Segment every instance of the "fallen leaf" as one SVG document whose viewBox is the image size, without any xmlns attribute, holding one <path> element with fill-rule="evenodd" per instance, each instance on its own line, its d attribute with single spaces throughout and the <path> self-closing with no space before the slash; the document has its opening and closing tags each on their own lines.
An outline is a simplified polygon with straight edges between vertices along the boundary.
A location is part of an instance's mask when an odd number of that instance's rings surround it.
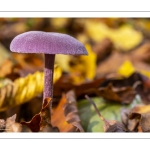
<svg viewBox="0 0 150 150">
<path fill-rule="evenodd" d="M 54 94 L 53 92 L 54 97 L 61 97 L 62 93 L 65 93 L 73 89 L 74 89 L 74 90 L 76 94 L 77 99 L 82 98 L 83 98 L 86 93 L 92 89 L 97 88 L 95 89 L 99 88 L 100 84 L 106 79 L 103 77 L 98 78 L 92 81 L 86 82 L 78 85 L 71 83 L 70 78 L 70 76 L 66 75 L 62 75 L 58 81 L 54 84 Z"/>
<path fill-rule="evenodd" d="M 88 56 L 72 56 L 69 63 L 70 63 L 70 67 L 69 71 L 72 77 L 72 83 L 76 84 L 80 84 L 85 82 L 86 80 L 90 81 L 94 79 L 96 71 L 96 57 L 97 57 L 95 53 L 93 51 L 90 44 L 85 44 L 85 47 L 88 53 Z"/>
<path fill-rule="evenodd" d="M 15 119 L 16 121 L 16 114 L 14 115 L 13 116 L 6 119 L 6 121 L 2 119 L 0 119 L 0 132 L 21 132 L 22 130 L 22 125 L 21 124 L 16 122 Z"/>
<path fill-rule="evenodd" d="M 99 43 L 94 45 L 93 47 L 93 51 L 96 53 L 97 57 L 97 63 L 99 63 L 99 62 L 104 60 L 105 59 L 112 53 L 113 49 L 113 45 L 112 41 L 108 38 L 105 39 Z"/>
<path fill-rule="evenodd" d="M 97 78 L 99 76 L 103 76 L 113 73 L 117 73 L 118 68 L 119 68 L 121 63 L 122 65 L 124 61 L 128 59 L 128 56 L 124 54 L 121 54 L 123 53 L 117 51 L 113 51 L 108 57 L 98 64 L 97 68 L 96 69 L 96 74 Z"/>
<path fill-rule="evenodd" d="M 42 133 L 42 131 L 46 132 L 58 132 L 58 129 L 57 128 L 52 126 L 51 123 L 51 117 L 50 108 L 50 104 L 51 98 L 46 98 L 44 101 L 43 106 L 42 104 L 42 108 L 39 114 L 37 114 L 31 119 L 32 120 L 27 122 L 23 121 L 22 120 L 21 124 L 24 125 L 28 126 L 31 130 L 33 132 L 37 132 L 41 131 Z M 46 127 L 46 131 L 45 130 Z"/>
<path fill-rule="evenodd" d="M 140 133 L 141 131 L 144 132 L 150 132 L 150 113 L 142 113 L 142 114 L 134 112 L 131 112 L 130 116 L 129 114 L 129 119 L 138 119 L 139 121 Z"/>
<path fill-rule="evenodd" d="M 91 20 L 87 20 L 85 26 L 85 28 L 87 35 L 95 41 L 97 42 L 101 41 L 105 38 L 110 38 L 112 40 L 116 47 L 120 48 L 125 51 L 127 51 L 134 48 L 136 46 L 143 40 L 143 34 L 135 30 L 134 29 L 132 26 L 128 25 L 123 25 L 120 27 L 116 29 L 112 29 L 108 27 L 108 26 L 101 22 Z"/>
<path fill-rule="evenodd" d="M 0 132 L 4 132 L 6 126 L 5 125 L 6 123 L 4 119 L 0 119 Z"/>
<path fill-rule="evenodd" d="M 76 101 L 75 94 L 73 91 L 69 91 L 65 96 L 64 94 L 62 98 L 59 103 L 59 104 L 53 113 L 52 118 L 52 123 L 53 125 L 58 127 L 61 133 L 62 132 L 84 132 L 84 131 L 80 123 L 81 122 L 80 118 L 78 114 L 78 110 Z"/>
<path fill-rule="evenodd" d="M 85 99 L 83 99 L 79 101 L 78 102 L 79 115 L 81 119 L 81 124 L 85 131 L 86 132 L 104 132 L 104 125 L 103 120 L 102 122 L 96 112 L 91 103 Z M 125 105 L 124 105 L 117 103 L 112 103 L 106 102 L 103 98 L 97 97 L 92 97 L 92 99 L 97 107 L 102 116 L 108 121 L 110 120 L 114 120 L 121 123 L 122 122 L 121 111 L 122 109 L 127 108 L 129 108 L 128 109 L 133 107 L 142 102 L 137 99 L 137 98 L 133 100 L 133 102 L 129 104 Z"/>
<path fill-rule="evenodd" d="M 118 70 L 118 74 L 119 74 L 125 77 L 129 77 L 131 75 L 135 72 L 135 69 L 132 64 L 132 63 L 128 60 L 126 61 L 122 64 Z"/>
<path fill-rule="evenodd" d="M 127 130 L 123 124 L 117 121 L 113 120 L 107 120 L 102 116 L 94 102 L 88 95 L 85 95 L 85 98 L 90 101 L 91 104 L 93 105 L 95 110 L 99 117 L 104 123 L 104 132 L 126 132 Z"/>
<path fill-rule="evenodd" d="M 24 125 L 28 126 L 32 132 L 39 132 L 40 128 L 40 123 L 41 119 L 40 114 L 36 114 L 31 120 L 32 121 L 26 122 L 22 121 L 21 124 Z"/>
<path fill-rule="evenodd" d="M 21 132 L 22 130 L 22 125 L 19 123 L 17 123 L 15 122 L 16 118 L 16 114 L 14 115 L 13 116 L 6 119 L 6 123 L 5 132 Z"/>
<path fill-rule="evenodd" d="M 125 108 L 121 110 L 121 115 L 122 123 L 125 125 L 129 132 L 137 132 L 138 131 L 137 126 L 138 128 L 139 120 L 137 119 L 129 119 L 130 111 L 130 109 L 125 109 Z"/>
<path fill-rule="evenodd" d="M 29 101 L 30 100 L 35 97 L 42 93 L 44 85 L 44 73 L 42 72 L 37 72 L 33 74 L 30 74 L 27 76 L 23 78 L 19 78 L 14 81 L 13 83 L 9 84 L 1 88 L 0 89 L 0 111 L 3 111 L 9 107 L 14 107 L 14 106 L 22 104 Z M 54 73 L 54 84 L 60 77 L 62 72 L 58 66 L 55 66 Z M 39 82 L 40 81 L 42 82 Z"/>
<path fill-rule="evenodd" d="M 102 97 L 107 101 L 111 101 L 118 102 L 123 104 L 127 104 L 131 103 L 134 99 L 136 94 L 135 90 L 131 87 L 127 87 L 117 88 L 113 87 L 111 83 L 108 86 L 99 88 L 100 89 L 94 89 L 88 92 L 87 91 L 87 95 L 89 93 L 91 94 L 92 92 L 96 94 L 97 96 Z"/>
</svg>

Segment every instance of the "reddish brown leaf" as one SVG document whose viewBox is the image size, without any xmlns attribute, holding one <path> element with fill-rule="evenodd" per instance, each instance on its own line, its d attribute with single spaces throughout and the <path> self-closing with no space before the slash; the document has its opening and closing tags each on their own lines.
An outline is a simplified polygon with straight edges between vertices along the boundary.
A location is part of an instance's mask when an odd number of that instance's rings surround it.
<svg viewBox="0 0 150 150">
<path fill-rule="evenodd" d="M 111 85 L 113 84 L 109 84 L 108 86 L 103 88 L 104 87 L 102 87 L 98 89 L 91 89 L 87 91 L 87 94 L 95 93 L 98 96 L 102 97 L 107 101 L 111 101 L 118 102 L 123 104 L 127 104 L 131 103 L 134 99 L 136 94 L 135 90 L 131 87 L 129 87 L 115 88 Z"/>
<path fill-rule="evenodd" d="M 44 101 L 43 106 L 42 104 L 42 108 L 39 114 L 37 114 L 30 120 L 32 121 L 26 122 L 21 122 L 21 124 L 27 125 L 31 130 L 32 132 L 47 131 L 47 132 L 58 131 L 56 128 L 52 127 L 51 122 L 50 106 L 50 104 L 51 98 L 46 98 Z"/>
<path fill-rule="evenodd" d="M 40 114 L 36 114 L 31 120 L 32 121 L 26 122 L 22 121 L 21 123 L 22 125 L 26 125 L 30 128 L 32 132 L 39 132 L 40 128 L 40 124 L 41 120 Z"/>
<path fill-rule="evenodd" d="M 94 81 L 89 81 L 91 82 L 84 83 L 80 85 L 76 85 L 72 84 L 69 78 L 69 76 L 65 75 L 63 75 L 54 85 L 54 97 L 61 97 L 62 93 L 65 93 L 69 91 L 70 90 L 74 89 L 75 93 L 76 93 L 76 97 L 81 98 L 81 97 L 83 98 L 85 94 L 86 94 L 88 90 L 95 88 L 99 88 L 101 83 L 106 79 L 104 77 L 95 79 Z"/>
</svg>

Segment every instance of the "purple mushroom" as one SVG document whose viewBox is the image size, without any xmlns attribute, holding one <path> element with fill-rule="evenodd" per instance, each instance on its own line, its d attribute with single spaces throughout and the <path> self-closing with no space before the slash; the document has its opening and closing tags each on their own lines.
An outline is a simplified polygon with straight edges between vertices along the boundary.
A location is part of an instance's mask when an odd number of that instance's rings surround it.
<svg viewBox="0 0 150 150">
<path fill-rule="evenodd" d="M 74 38 L 68 35 L 64 34 L 57 33 L 51 32 L 34 31 L 30 31 L 21 34 L 15 37 L 12 41 L 10 46 L 10 50 L 14 52 L 23 53 L 44 53 L 45 55 L 45 59 L 44 78 L 44 89 L 43 102 L 46 97 L 50 97 L 53 98 L 53 78 L 54 66 L 55 54 L 61 54 L 80 55 L 88 55 L 88 54 L 84 46 L 84 45 Z"/>
</svg>

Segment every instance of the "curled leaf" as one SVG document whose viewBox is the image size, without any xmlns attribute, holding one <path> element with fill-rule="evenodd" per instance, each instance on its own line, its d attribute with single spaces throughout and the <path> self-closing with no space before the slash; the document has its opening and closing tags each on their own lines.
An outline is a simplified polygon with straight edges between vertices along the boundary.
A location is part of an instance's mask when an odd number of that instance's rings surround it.
<svg viewBox="0 0 150 150">
<path fill-rule="evenodd" d="M 6 119 L 6 121 L 2 119 L 0 119 L 0 132 L 21 132 L 22 130 L 22 125 L 19 123 L 15 122 L 16 118 L 16 114 L 14 115 L 13 116 Z"/>
<path fill-rule="evenodd" d="M 136 93 L 134 89 L 131 87 L 130 87 L 114 88 L 111 83 L 108 86 L 99 88 L 100 89 L 92 89 L 88 91 L 87 90 L 87 94 L 95 93 L 98 96 L 102 97 L 107 101 L 113 101 L 125 104 L 128 104 L 132 102 L 135 97 Z"/>
<path fill-rule="evenodd" d="M 80 119 L 78 112 L 77 105 L 76 101 L 75 94 L 73 91 L 69 91 L 65 96 L 64 94 L 59 103 L 59 104 L 53 113 L 52 118 L 52 123 L 53 125 L 58 127 L 60 131 L 61 132 L 78 132 L 76 131 L 84 132 L 84 131 L 80 123 L 81 120 Z"/>
<path fill-rule="evenodd" d="M 12 84 L 8 84 L 0 89 L 0 111 L 2 111 L 8 108 L 9 107 L 14 107 L 14 106 L 22 104 L 29 101 L 30 100 L 35 97 L 42 93 L 44 85 L 44 73 L 42 72 L 36 72 L 33 74 L 29 74 L 28 76 L 16 79 Z M 62 73 L 60 68 L 57 66 L 55 66 L 54 75 L 54 83 L 60 78 L 61 74 Z"/>
<path fill-rule="evenodd" d="M 138 120 L 139 123 L 140 131 L 145 132 L 150 132 L 150 113 L 145 113 L 141 114 L 133 112 L 129 115 L 129 119 L 138 119 L 139 121 Z"/>
<path fill-rule="evenodd" d="M 32 132 L 34 132 L 45 131 L 45 127 L 47 132 L 51 132 L 58 131 L 58 129 L 54 127 L 52 127 L 51 122 L 50 104 L 51 98 L 46 98 L 44 101 L 43 106 L 42 104 L 42 108 L 39 114 L 37 114 L 31 119 L 32 120 L 28 122 L 22 121 L 21 124 L 26 125 L 30 128 Z"/>
<path fill-rule="evenodd" d="M 137 120 L 139 125 L 138 127 L 140 128 L 136 129 L 141 132 L 150 132 L 150 105 L 138 105 L 140 106 L 136 106 L 130 110 L 129 117 L 128 115 L 129 120 Z"/>
</svg>

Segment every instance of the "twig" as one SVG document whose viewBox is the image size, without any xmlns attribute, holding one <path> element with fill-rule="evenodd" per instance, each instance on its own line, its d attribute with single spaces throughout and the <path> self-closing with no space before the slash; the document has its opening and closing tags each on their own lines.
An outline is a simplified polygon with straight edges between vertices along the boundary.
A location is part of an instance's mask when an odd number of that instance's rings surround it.
<svg viewBox="0 0 150 150">
<path fill-rule="evenodd" d="M 85 98 L 90 101 L 90 102 L 94 107 L 97 113 L 100 118 L 105 124 L 105 125 L 109 127 L 110 125 L 108 121 L 104 118 L 102 116 L 94 102 L 88 95 L 85 95 Z"/>
</svg>

